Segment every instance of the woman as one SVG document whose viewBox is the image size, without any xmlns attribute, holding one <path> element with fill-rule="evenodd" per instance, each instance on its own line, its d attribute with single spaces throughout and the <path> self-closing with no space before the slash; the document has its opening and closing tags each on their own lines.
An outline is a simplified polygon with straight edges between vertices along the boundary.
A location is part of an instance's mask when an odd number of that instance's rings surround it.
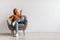
<svg viewBox="0 0 60 40">
<path fill-rule="evenodd" d="M 10 22 L 11 20 L 14 27 L 15 24 L 16 32 L 16 36 L 18 36 L 18 24 L 19 22 L 23 22 L 24 20 L 24 18 L 22 16 L 22 10 L 20 11 L 20 15 L 16 8 L 13 10 L 14 15 L 13 15 L 10 17 L 9 18 Z"/>
</svg>

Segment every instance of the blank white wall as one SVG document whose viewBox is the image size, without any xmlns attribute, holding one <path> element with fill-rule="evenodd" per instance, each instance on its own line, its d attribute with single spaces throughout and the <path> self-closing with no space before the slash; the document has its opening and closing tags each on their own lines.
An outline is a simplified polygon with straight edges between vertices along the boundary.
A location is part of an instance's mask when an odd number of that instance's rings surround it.
<svg viewBox="0 0 60 40">
<path fill-rule="evenodd" d="M 1 0 L 0 3 L 0 32 L 10 32 L 10 31 L 7 26 L 6 20 L 7 20 L 9 16 L 13 14 L 13 12 L 12 12 L 14 8 L 17 8 L 21 10 L 22 9 L 23 10 L 23 14 L 27 16 L 28 21 L 28 25 L 26 31 L 29 32 L 60 32 L 60 1 L 58 0 Z"/>
</svg>

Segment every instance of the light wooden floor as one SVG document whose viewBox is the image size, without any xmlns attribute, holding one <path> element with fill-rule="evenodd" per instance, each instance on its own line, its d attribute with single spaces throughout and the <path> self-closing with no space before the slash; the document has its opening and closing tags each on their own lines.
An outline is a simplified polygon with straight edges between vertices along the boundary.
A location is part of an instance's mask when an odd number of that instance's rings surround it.
<svg viewBox="0 0 60 40">
<path fill-rule="evenodd" d="M 16 37 L 11 37 L 13 36 L 9 33 L 0 33 L 0 40 L 60 40 L 60 33 L 36 33 L 32 32 L 34 33 L 26 33 L 26 35 L 24 37 L 22 33 L 19 33 L 19 37 L 18 38 Z"/>
</svg>

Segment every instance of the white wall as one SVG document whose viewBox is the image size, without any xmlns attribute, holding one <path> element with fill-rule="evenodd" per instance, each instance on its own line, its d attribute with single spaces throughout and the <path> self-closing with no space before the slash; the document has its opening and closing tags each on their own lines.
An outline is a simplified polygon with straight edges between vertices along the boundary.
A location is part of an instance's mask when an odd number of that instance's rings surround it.
<svg viewBox="0 0 60 40">
<path fill-rule="evenodd" d="M 23 15 L 24 13 L 27 17 L 28 21 L 28 25 L 26 31 L 29 32 L 60 32 L 60 1 L 58 0 L 1 0 L 0 3 L 0 32 L 9 32 L 9 30 L 7 26 L 6 20 L 7 20 L 9 16 L 13 14 L 13 12 L 12 12 L 14 8 L 17 8 L 21 10 L 22 8 L 23 12 Z"/>
</svg>

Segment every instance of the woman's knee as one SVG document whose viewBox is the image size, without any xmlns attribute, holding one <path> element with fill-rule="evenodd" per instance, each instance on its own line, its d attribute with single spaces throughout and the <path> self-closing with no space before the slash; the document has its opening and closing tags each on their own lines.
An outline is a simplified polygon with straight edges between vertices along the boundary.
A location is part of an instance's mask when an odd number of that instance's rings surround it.
<svg viewBox="0 0 60 40">
<path fill-rule="evenodd" d="M 18 23 L 16 23 L 16 26 L 18 26 Z"/>
</svg>

